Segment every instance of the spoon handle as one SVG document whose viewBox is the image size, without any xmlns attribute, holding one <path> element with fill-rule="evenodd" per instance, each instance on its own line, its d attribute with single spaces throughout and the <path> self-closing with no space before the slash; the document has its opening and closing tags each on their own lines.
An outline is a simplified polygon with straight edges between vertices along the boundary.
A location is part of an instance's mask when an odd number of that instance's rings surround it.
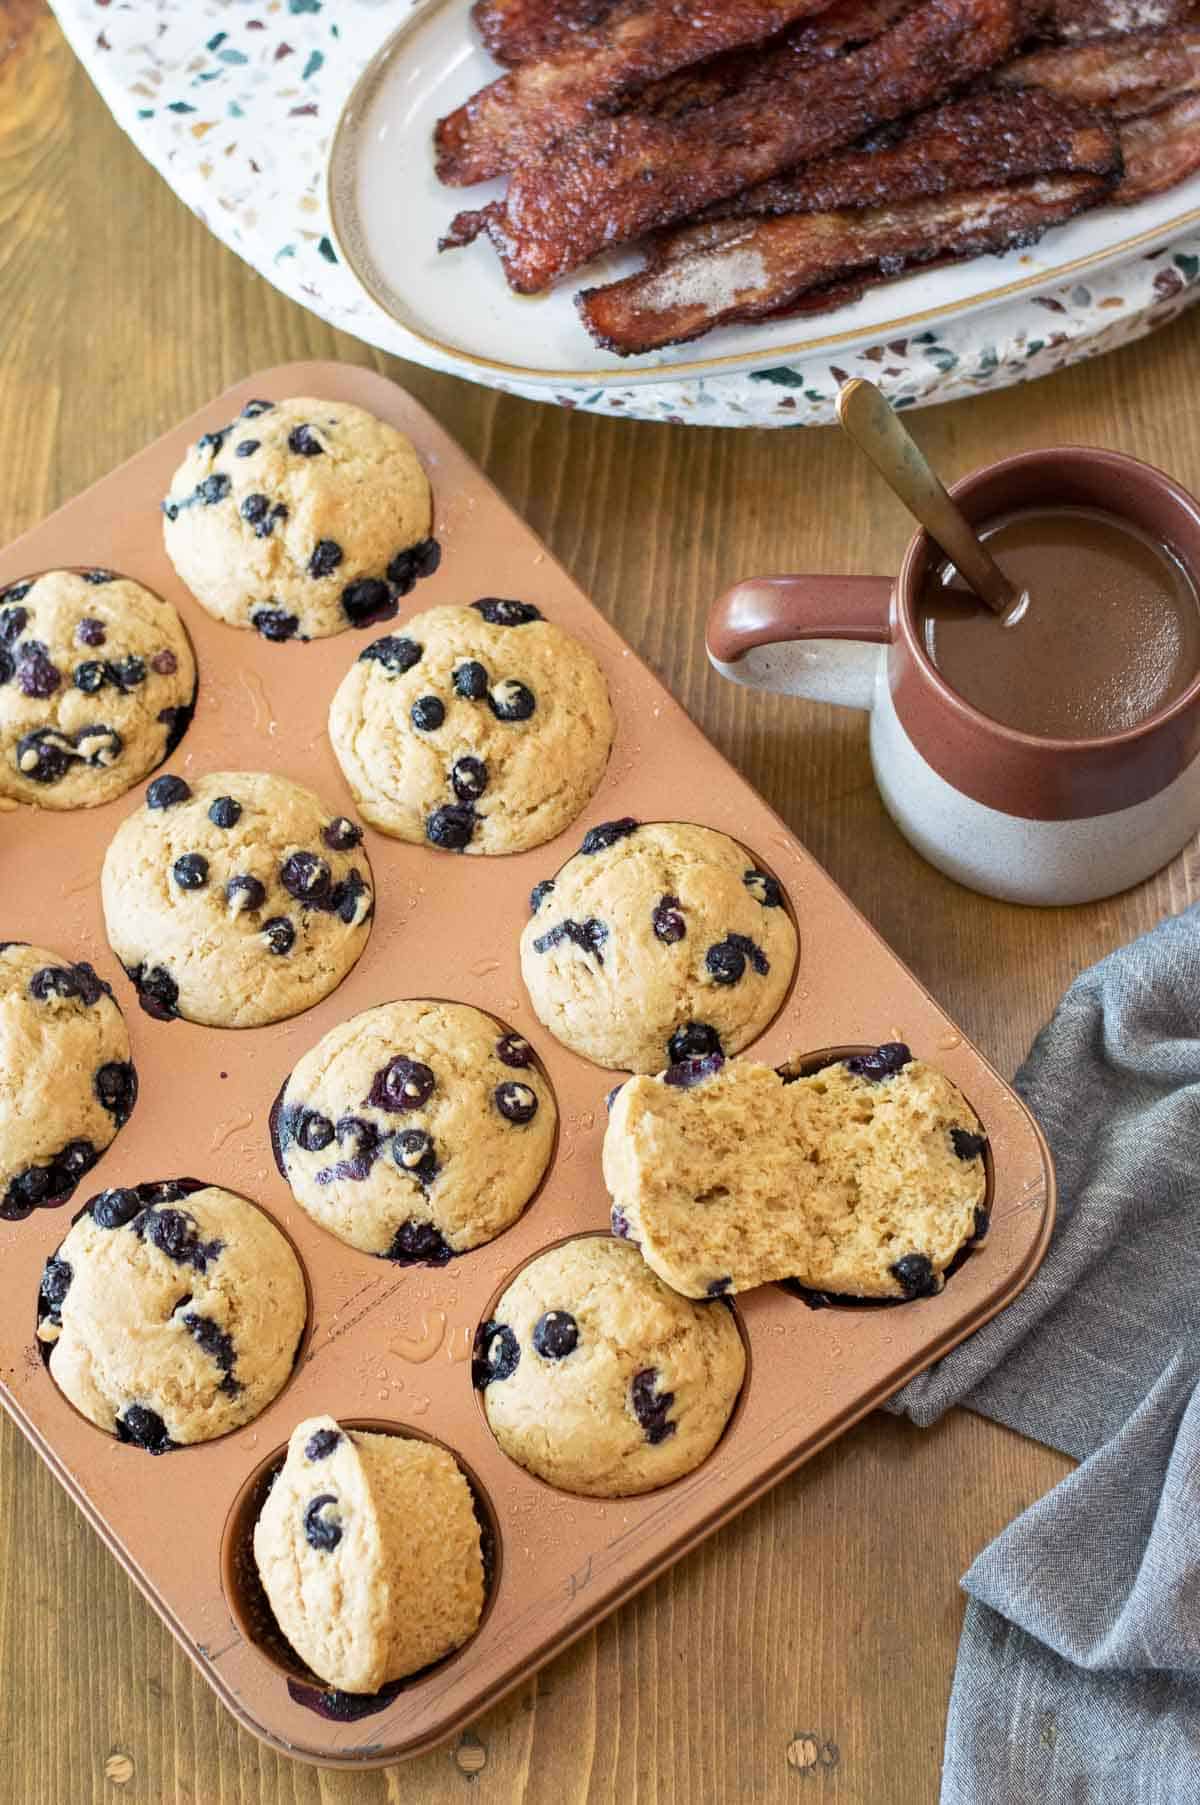
<svg viewBox="0 0 1200 1805">
<path fill-rule="evenodd" d="M 856 378 L 844 384 L 836 402 L 841 426 L 878 469 L 888 484 L 955 566 L 972 591 L 995 612 L 1001 615 L 1017 598 L 1018 593 L 984 547 L 880 390 L 868 380 Z"/>
</svg>

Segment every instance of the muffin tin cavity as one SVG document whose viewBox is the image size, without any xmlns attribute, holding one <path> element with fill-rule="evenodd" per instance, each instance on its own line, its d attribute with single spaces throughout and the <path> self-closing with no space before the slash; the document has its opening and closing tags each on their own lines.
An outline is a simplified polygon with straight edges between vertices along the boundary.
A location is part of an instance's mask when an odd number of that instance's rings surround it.
<svg viewBox="0 0 1200 1805">
<path fill-rule="evenodd" d="M 246 1477 L 233 1500 L 221 1539 L 220 1564 L 224 1595 L 235 1624 L 265 1666 L 285 1682 L 291 1699 L 326 1718 L 347 1722 L 385 1709 L 395 1698 L 462 1659 L 483 1632 L 499 1590 L 502 1565 L 502 1536 L 496 1510 L 478 1475 L 454 1448 L 422 1429 L 392 1420 L 337 1416 L 339 1430 L 392 1435 L 438 1447 L 451 1455 L 469 1485 L 480 1537 L 484 1590 L 482 1610 L 475 1631 L 462 1645 L 432 1664 L 371 1694 L 350 1694 L 328 1686 L 306 1666 L 288 1643 L 275 1618 L 258 1570 L 253 1547 L 255 1526 L 287 1456 L 287 1444 L 275 1447 Z"/>
<path fill-rule="evenodd" d="M 521 972 L 535 1011 L 560 1042 L 597 1064 L 613 1069 L 654 1072 L 682 1060 L 742 1051 L 764 1032 L 785 1002 L 794 981 L 800 949 L 796 923 L 782 884 L 759 857 L 722 832 L 686 821 L 641 822 L 629 815 L 596 824 L 583 837 L 579 851 L 550 878 L 539 880 L 530 894 L 530 918 L 521 937 Z"/>
<path fill-rule="evenodd" d="M 354 1248 L 401 1266 L 439 1266 L 495 1238 L 518 1220 L 545 1180 L 557 1143 L 558 1113 L 552 1086 L 531 1043 L 504 1021 L 464 1003 L 417 998 L 382 1004 L 338 1024 L 301 1058 L 270 1110 L 270 1131 L 275 1162 L 297 1201 L 316 1223 Z"/>
<path fill-rule="evenodd" d="M 44 1266 L 37 1298 L 37 1343 L 51 1377 L 67 1401 L 95 1427 L 155 1456 L 222 1436 L 249 1424 L 279 1396 L 302 1359 L 312 1316 L 307 1276 L 291 1240 L 255 1203 L 192 1177 L 107 1189 L 90 1198 Z"/>
<path fill-rule="evenodd" d="M 749 1384 L 748 1341 L 733 1302 L 718 1291 L 701 1303 L 683 1298 L 662 1283 L 627 1244 L 609 1235 L 585 1233 L 543 1248 L 511 1275 L 493 1297 L 475 1333 L 471 1375 L 485 1420 L 502 1451 L 537 1481 L 576 1496 L 616 1499 L 656 1491 L 700 1468 L 726 1434 Z"/>
</svg>

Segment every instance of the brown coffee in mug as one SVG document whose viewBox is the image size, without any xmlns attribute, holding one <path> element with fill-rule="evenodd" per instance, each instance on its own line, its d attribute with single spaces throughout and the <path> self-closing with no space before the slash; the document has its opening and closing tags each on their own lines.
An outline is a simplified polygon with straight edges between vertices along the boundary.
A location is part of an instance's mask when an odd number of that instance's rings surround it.
<svg viewBox="0 0 1200 1805">
<path fill-rule="evenodd" d="M 1136 728 L 1182 694 L 1200 671 L 1200 596 L 1178 556 L 1131 522 L 1092 507 L 1047 506 L 1022 510 L 985 524 L 979 534 L 1022 598 L 1001 617 L 979 604 L 947 561 L 931 569 L 922 590 L 917 620 L 919 638 L 933 666 L 956 693 L 988 717 L 1026 734 L 1055 739 L 1091 739 Z"/>
</svg>

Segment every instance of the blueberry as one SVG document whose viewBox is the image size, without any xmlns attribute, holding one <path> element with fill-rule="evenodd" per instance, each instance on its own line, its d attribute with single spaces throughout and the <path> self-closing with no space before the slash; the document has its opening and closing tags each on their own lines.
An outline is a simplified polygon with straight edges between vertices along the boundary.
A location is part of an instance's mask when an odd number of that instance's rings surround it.
<svg viewBox="0 0 1200 1805">
<path fill-rule="evenodd" d="M 316 580 L 327 576 L 342 563 L 344 554 L 341 546 L 335 541 L 328 539 L 318 541 L 311 555 L 308 567 L 309 575 Z"/>
<path fill-rule="evenodd" d="M 225 1245 L 219 1238 L 207 1242 L 201 1241 L 197 1221 L 188 1211 L 167 1207 L 148 1206 L 133 1225 L 139 1239 L 150 1242 L 157 1250 L 177 1264 L 191 1266 L 200 1273 L 206 1271 L 209 1263 L 216 1260 Z"/>
<path fill-rule="evenodd" d="M 676 1433 L 677 1424 L 667 1418 L 675 1400 L 672 1392 L 658 1392 L 659 1374 L 657 1368 L 647 1368 L 635 1374 L 630 1386 L 630 1403 L 634 1414 L 643 1429 L 647 1442 L 656 1446 Z"/>
<path fill-rule="evenodd" d="M 441 560 L 441 547 L 435 539 L 428 538 L 396 554 L 387 566 L 387 578 L 401 596 L 409 594 L 418 579 L 431 576 L 439 567 Z"/>
<path fill-rule="evenodd" d="M 639 823 L 633 818 L 627 817 L 599 824 L 588 831 L 580 847 L 582 854 L 593 855 L 612 846 L 620 840 L 633 834 L 638 829 Z"/>
<path fill-rule="evenodd" d="M 301 1114 L 295 1130 L 295 1140 L 302 1149 L 309 1152 L 318 1152 L 330 1145 L 334 1138 L 334 1127 L 329 1118 L 314 1110 L 304 1110 Z"/>
<path fill-rule="evenodd" d="M 512 1328 L 491 1319 L 477 1330 L 472 1367 L 473 1382 L 478 1389 L 484 1389 L 493 1382 L 505 1380 L 515 1372 L 520 1360 L 520 1348 Z"/>
<path fill-rule="evenodd" d="M 19 606 L 7 605 L 0 614 L 0 641 L 9 645 L 18 638 L 28 624 L 28 611 Z M 32 584 L 14 586 L 4 592 L 0 599 L 7 604 L 17 603 L 27 595 Z"/>
<path fill-rule="evenodd" d="M 973 1230 L 971 1238 L 971 1245 L 977 1244 L 986 1238 L 990 1225 L 990 1214 L 984 1207 L 977 1207 L 974 1212 Z"/>
<path fill-rule="evenodd" d="M 725 1276 L 709 1282 L 706 1288 L 706 1297 L 715 1299 L 727 1296 L 732 1289 L 732 1276 Z"/>
<path fill-rule="evenodd" d="M 168 675 L 175 673 L 178 667 L 178 661 L 175 654 L 170 649 L 164 649 L 151 656 L 151 667 L 157 674 Z"/>
<path fill-rule="evenodd" d="M 231 479 L 224 473 L 216 472 L 206 477 L 198 484 L 196 493 L 204 505 L 212 505 L 224 499 L 231 492 Z"/>
<path fill-rule="evenodd" d="M 288 447 L 294 454 L 306 457 L 323 456 L 325 448 L 315 437 L 307 424 L 302 424 L 292 429 L 288 437 Z"/>
<path fill-rule="evenodd" d="M 100 690 L 108 679 L 108 673 L 104 663 L 95 659 L 79 663 L 73 674 L 73 681 L 76 688 L 85 693 L 94 693 Z"/>
<path fill-rule="evenodd" d="M 197 450 L 203 450 L 210 449 L 214 458 L 220 451 L 231 428 L 227 427 L 204 433 L 197 442 Z"/>
<path fill-rule="evenodd" d="M 14 673 L 15 667 L 13 659 L 7 650 L 0 646 L 0 684 L 5 684 L 10 681 Z"/>
<path fill-rule="evenodd" d="M 611 1212 L 611 1230 L 614 1237 L 623 1240 L 629 1241 L 632 1245 L 639 1246 L 640 1244 L 632 1232 L 631 1227 L 624 1211 L 619 1206 L 614 1206 Z"/>
<path fill-rule="evenodd" d="M 532 1344 L 536 1352 L 547 1359 L 557 1360 L 567 1357 L 578 1346 L 579 1332 L 576 1320 L 569 1312 L 554 1310 L 545 1313 L 537 1320 L 532 1333 Z"/>
<path fill-rule="evenodd" d="M 93 586 L 101 586 L 109 584 L 115 580 L 115 573 L 107 568 L 99 567 L 91 567 L 80 572 L 84 581 Z"/>
<path fill-rule="evenodd" d="M 137 1097 L 137 1079 L 133 1065 L 123 1061 L 111 1061 L 97 1068 L 93 1081 L 94 1090 L 101 1105 L 113 1118 L 116 1126 L 120 1127 L 128 1120 Z"/>
<path fill-rule="evenodd" d="M 901 1287 L 907 1300 L 936 1295 L 939 1289 L 938 1282 L 931 1263 L 927 1256 L 913 1253 L 905 1256 L 888 1269 Z"/>
<path fill-rule="evenodd" d="M 305 1454 L 308 1459 L 313 1461 L 327 1458 L 341 1442 L 343 1438 L 339 1430 L 320 1429 L 311 1436 L 305 1446 Z"/>
<path fill-rule="evenodd" d="M 423 647 L 413 640 L 403 636 L 388 635 L 372 642 L 359 654 L 359 662 L 378 662 L 390 676 L 402 675 L 414 666 L 423 655 Z"/>
<path fill-rule="evenodd" d="M 288 518 L 288 508 L 282 503 L 272 503 L 265 494 L 255 492 L 245 497 L 240 506 L 241 518 L 253 527 L 256 536 L 263 538 L 272 536 L 277 521 Z"/>
<path fill-rule="evenodd" d="M 721 1043 L 717 1030 L 707 1024 L 690 1021 L 672 1034 L 667 1044 L 668 1061 L 671 1065 L 721 1052 Z"/>
<path fill-rule="evenodd" d="M 84 617 L 77 623 L 75 636 L 78 643 L 91 648 L 102 646 L 106 641 L 106 632 L 103 622 L 92 617 Z"/>
<path fill-rule="evenodd" d="M 144 661 L 135 654 L 129 654 L 123 659 L 107 662 L 105 668 L 109 681 L 123 692 L 127 694 L 146 680 L 146 666 Z"/>
<path fill-rule="evenodd" d="M 530 894 L 530 909 L 532 914 L 536 914 L 545 898 L 555 890 L 554 880 L 548 879 L 541 881 L 534 886 Z"/>
<path fill-rule="evenodd" d="M 510 678 L 499 681 L 489 693 L 489 704 L 496 719 L 505 722 L 519 722 L 529 719 L 536 710 L 536 699 L 533 693 L 527 686 L 515 679 Z"/>
<path fill-rule="evenodd" d="M 235 455 L 242 458 L 252 455 L 260 446 L 260 440 L 247 438 L 238 442 L 235 448 Z"/>
<path fill-rule="evenodd" d="M 322 841 L 330 850 L 341 851 L 351 850 L 361 843 L 363 836 L 362 829 L 346 817 L 334 817 L 322 830 Z"/>
<path fill-rule="evenodd" d="M 62 744 L 62 736 L 53 734 L 53 730 L 42 728 L 27 733 L 18 740 L 16 748 L 16 764 L 21 774 L 38 783 L 50 784 L 61 780 L 68 770 L 72 756 Z"/>
<path fill-rule="evenodd" d="M 155 719 L 166 728 L 164 756 L 169 756 L 177 747 L 189 725 L 194 712 L 194 693 L 193 700 L 187 704 L 167 707 L 159 711 Z"/>
<path fill-rule="evenodd" d="M 299 623 L 297 616 L 282 609 L 257 609 L 252 613 L 251 623 L 259 634 L 270 641 L 279 642 L 289 640 L 297 634 Z"/>
<path fill-rule="evenodd" d="M 539 1108 L 537 1095 L 531 1087 L 515 1081 L 506 1081 L 495 1089 L 493 1097 L 497 1111 L 508 1121 L 518 1125 L 527 1123 L 533 1119 Z"/>
<path fill-rule="evenodd" d="M 172 869 L 175 883 L 181 889 L 190 891 L 200 889 L 206 886 L 208 879 L 209 867 L 207 859 L 202 854 L 191 853 L 179 856 L 175 861 Z"/>
<path fill-rule="evenodd" d="M 81 728 L 76 736 L 77 756 L 92 765 L 106 768 L 116 763 L 122 753 L 124 744 L 122 737 L 115 729 L 99 724 Z"/>
<path fill-rule="evenodd" d="M 962 1161 L 969 1161 L 981 1156 L 987 1143 L 986 1136 L 969 1132 L 958 1127 L 951 1127 L 950 1136 L 955 1155 Z"/>
<path fill-rule="evenodd" d="M 208 809 L 208 818 L 216 826 L 222 829 L 229 829 L 236 825 L 242 814 L 242 805 L 230 796 L 222 796 L 215 799 Z"/>
<path fill-rule="evenodd" d="M 488 693 L 488 675 L 483 665 L 473 660 L 467 660 L 457 666 L 453 673 L 453 682 L 456 693 L 461 697 L 468 700 L 482 700 Z"/>
<path fill-rule="evenodd" d="M 852 1074 L 873 1082 L 878 1082 L 899 1072 L 911 1061 L 912 1056 L 908 1046 L 899 1042 L 883 1044 L 870 1053 L 852 1056 L 846 1060 L 846 1067 Z"/>
<path fill-rule="evenodd" d="M 225 887 L 225 895 L 230 912 L 236 915 L 246 911 L 254 911 L 262 907 L 266 897 L 265 887 L 259 879 L 249 874 L 239 874 L 228 880 Z"/>
<path fill-rule="evenodd" d="M 327 863 L 317 855 L 306 851 L 299 851 L 289 856 L 280 868 L 280 881 L 284 889 L 297 900 L 303 903 L 318 906 L 328 895 L 331 883 L 331 872 Z"/>
<path fill-rule="evenodd" d="M 392 1243 L 384 1257 L 396 1263 L 404 1265 L 421 1264 L 439 1266 L 447 1264 L 453 1256 L 453 1250 L 432 1223 L 408 1220 L 396 1230 Z"/>
<path fill-rule="evenodd" d="M 393 1141 L 393 1157 L 397 1166 L 424 1185 L 429 1184 L 436 1175 L 439 1168 L 433 1141 L 427 1132 L 419 1129 L 410 1129 L 397 1134 Z"/>
<path fill-rule="evenodd" d="M 677 897 L 666 893 L 655 907 L 652 917 L 653 931 L 657 939 L 666 944 L 675 944 L 684 938 L 687 930 L 681 903 Z"/>
<path fill-rule="evenodd" d="M 775 908 L 783 906 L 784 898 L 781 886 L 772 875 L 752 867 L 743 874 L 743 882 L 745 886 L 762 906 L 768 908 Z"/>
<path fill-rule="evenodd" d="M 140 1005 L 146 1013 L 159 1020 L 170 1020 L 178 1014 L 178 985 L 163 967 L 138 965 L 129 973 L 137 988 Z"/>
<path fill-rule="evenodd" d="M 15 674 L 17 686 L 27 696 L 38 699 L 47 699 L 61 684 L 61 674 L 49 658 L 45 647 L 41 642 L 29 640 L 24 642 L 17 648 Z"/>
<path fill-rule="evenodd" d="M 466 755 L 455 761 L 450 774 L 452 787 L 457 798 L 463 802 L 474 802 L 482 796 L 487 786 L 489 774 L 487 764 L 477 757 Z"/>
<path fill-rule="evenodd" d="M 425 830 L 427 839 L 433 844 L 447 850 L 462 851 L 470 841 L 475 830 L 476 820 L 473 808 L 468 804 L 447 804 L 438 808 L 427 818 Z"/>
<path fill-rule="evenodd" d="M 324 1553 L 330 1552 L 337 1547 L 342 1538 L 342 1527 L 336 1518 L 326 1514 L 330 1506 L 337 1506 L 337 1497 L 332 1494 L 319 1494 L 313 1498 L 304 1510 L 302 1521 L 306 1540 L 314 1550 Z"/>
<path fill-rule="evenodd" d="M 500 1062 L 512 1069 L 527 1069 L 533 1062 L 533 1051 L 527 1040 L 515 1033 L 507 1033 L 497 1041 L 495 1050 Z"/>
<path fill-rule="evenodd" d="M 189 505 L 188 501 L 175 502 L 169 497 L 160 502 L 161 510 L 166 519 L 172 523 L 176 521 L 182 507 Z"/>
<path fill-rule="evenodd" d="M 324 1184 L 337 1180 L 363 1181 L 368 1177 L 379 1155 L 380 1145 L 379 1132 L 373 1124 L 359 1117 L 344 1115 L 335 1124 L 335 1133 L 340 1147 L 346 1151 L 347 1156 L 316 1174 L 317 1183 Z"/>
<path fill-rule="evenodd" d="M 387 583 L 375 578 L 361 578 L 344 587 L 341 598 L 343 610 L 353 627 L 364 627 L 394 616 L 398 609 L 398 602 Z"/>
<path fill-rule="evenodd" d="M 243 1388 L 234 1375 L 236 1353 L 231 1335 L 211 1318 L 189 1311 L 180 1319 L 199 1346 L 215 1363 L 224 1375 L 220 1390 L 227 1395 L 236 1396 Z"/>
<path fill-rule="evenodd" d="M 272 401 L 259 399 L 252 399 L 242 408 L 240 417 L 244 419 L 256 418 L 269 411 L 273 411 L 275 405 Z"/>
<path fill-rule="evenodd" d="M 46 1261 L 40 1287 L 40 1295 L 47 1305 L 52 1320 L 60 1321 L 61 1306 L 67 1295 L 73 1275 L 70 1263 L 54 1255 Z"/>
<path fill-rule="evenodd" d="M 711 1054 L 688 1058 L 670 1065 L 662 1076 L 665 1083 L 678 1088 L 690 1088 L 715 1075 L 724 1065 L 724 1056 L 719 1052 Z"/>
<path fill-rule="evenodd" d="M 435 696 L 423 696 L 413 702 L 410 712 L 410 717 L 415 728 L 424 732 L 433 731 L 441 727 L 445 718 L 444 704 Z"/>
<path fill-rule="evenodd" d="M 436 1076 L 428 1065 L 398 1054 L 384 1067 L 375 1074 L 368 1099 L 373 1106 L 393 1112 L 405 1112 L 423 1107 L 436 1088 Z"/>
<path fill-rule="evenodd" d="M 370 909 L 370 894 L 368 886 L 356 868 L 351 868 L 346 878 L 333 886 L 329 893 L 327 901 L 322 905 L 338 916 L 348 926 L 353 926 L 365 919 Z M 363 897 L 368 899 L 365 908 L 362 902 Z"/>
<path fill-rule="evenodd" d="M 45 1002 L 52 998 L 69 999 L 79 997 L 79 987 L 72 970 L 66 967 L 48 966 L 36 970 L 29 982 L 29 992 L 36 1001 Z"/>
<path fill-rule="evenodd" d="M 500 598 L 484 598 L 471 605 L 489 624 L 508 627 L 515 627 L 543 619 L 539 609 L 530 604 L 519 601 Z"/>
<path fill-rule="evenodd" d="M 112 996 L 111 987 L 99 977 L 89 962 L 81 961 L 76 963 L 70 968 L 76 987 L 76 993 L 87 1006 L 92 1006 L 104 995 Z"/>
<path fill-rule="evenodd" d="M 295 938 L 295 927 L 289 919 L 281 916 L 272 918 L 263 924 L 262 931 L 267 941 L 270 952 L 276 955 L 285 955 L 291 951 Z"/>
<path fill-rule="evenodd" d="M 548 953 L 566 940 L 585 953 L 595 957 L 598 964 L 603 964 L 603 947 L 608 937 L 608 926 L 594 917 L 582 923 L 567 919 L 556 924 L 545 933 L 534 940 L 533 949 L 540 954 Z"/>
<path fill-rule="evenodd" d="M 169 1436 L 164 1421 L 158 1413 L 144 1406 L 134 1404 L 128 1406 L 115 1423 L 116 1434 L 121 1441 L 139 1446 L 154 1455 L 163 1454 L 176 1446 Z"/>
<path fill-rule="evenodd" d="M 610 1114 L 617 1097 L 624 1086 L 625 1081 L 622 1081 L 612 1088 L 606 1095 L 605 1100 L 606 1109 Z"/>
<path fill-rule="evenodd" d="M 736 984 L 744 975 L 748 961 L 760 975 L 766 975 L 770 968 L 768 959 L 751 939 L 732 932 L 723 941 L 710 946 L 705 955 L 705 967 L 715 983 L 724 986 Z"/>
<path fill-rule="evenodd" d="M 146 806 L 152 809 L 165 809 L 187 801 L 192 795 L 191 787 L 182 778 L 172 775 L 164 775 L 153 780 L 148 787 L 146 794 Z"/>
<path fill-rule="evenodd" d="M 107 1230 L 114 1230 L 130 1223 L 142 1210 L 142 1201 L 134 1188 L 115 1188 L 103 1192 L 93 1199 L 90 1207 L 92 1219 L 98 1226 Z"/>
</svg>

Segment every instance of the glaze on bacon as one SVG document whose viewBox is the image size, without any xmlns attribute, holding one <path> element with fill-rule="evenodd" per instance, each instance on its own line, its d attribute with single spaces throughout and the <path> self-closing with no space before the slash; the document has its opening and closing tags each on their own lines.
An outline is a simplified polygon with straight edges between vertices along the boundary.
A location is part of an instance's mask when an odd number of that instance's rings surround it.
<svg viewBox="0 0 1200 1805">
<path fill-rule="evenodd" d="M 740 229 L 718 246 L 698 250 L 606 287 L 583 291 L 577 303 L 586 327 L 597 344 L 624 357 L 694 340 L 721 325 L 774 317 L 792 311 L 804 295 L 867 271 L 876 279 L 891 279 L 924 262 L 1008 251 L 1034 243 L 1048 228 L 1099 202 L 1111 189 L 1111 178 L 1087 174 L 1041 177 L 1007 186 L 888 205 L 738 222 Z"/>
<path fill-rule="evenodd" d="M 840 57 L 819 61 L 797 59 L 787 46 L 764 53 L 738 92 L 675 119 L 640 111 L 592 121 L 515 171 L 506 199 L 455 223 L 450 242 L 461 243 L 485 229 L 501 257 L 509 284 L 520 293 L 535 293 L 604 250 L 679 220 L 799 163 L 843 146 L 882 124 L 933 104 L 1000 62 L 1019 40 L 1026 26 L 1020 0 L 926 0 L 876 38 Z"/>
<path fill-rule="evenodd" d="M 681 0 L 621 0 L 600 29 L 580 33 L 574 41 L 550 56 L 518 67 L 475 94 L 466 104 L 438 122 L 434 133 L 437 174 L 445 184 L 463 187 L 503 173 L 572 130 L 592 112 L 645 88 L 650 82 L 728 50 L 767 39 L 805 15 L 819 10 L 823 0 L 707 0 L 690 5 Z"/>
<path fill-rule="evenodd" d="M 1128 120 L 1121 125 L 1120 138 L 1126 173 L 1113 197 L 1118 204 L 1129 205 L 1169 189 L 1200 169 L 1200 92 L 1193 92 L 1139 118 Z"/>
<path fill-rule="evenodd" d="M 1163 100 L 1173 93 L 1189 91 L 1200 76 L 1200 29 L 1174 28 L 1092 40 L 1079 45 L 1041 50 L 1017 58 L 995 73 L 995 82 L 1007 86 L 1041 88 L 1084 104 L 1108 106 L 1117 117 L 1136 115 L 1153 105 L 1156 93 Z"/>
<path fill-rule="evenodd" d="M 476 0 L 471 16 L 485 47 L 498 62 L 512 66 L 538 59 L 561 48 L 578 34 L 599 27 L 615 9 L 618 0 Z"/>
<path fill-rule="evenodd" d="M 1113 174 L 1121 167 L 1117 135 L 1111 120 L 1039 89 L 983 92 L 915 116 L 875 144 L 856 147 L 810 163 L 714 205 L 705 217 L 720 218 L 821 211 L 973 189 L 1060 171 Z"/>
</svg>

